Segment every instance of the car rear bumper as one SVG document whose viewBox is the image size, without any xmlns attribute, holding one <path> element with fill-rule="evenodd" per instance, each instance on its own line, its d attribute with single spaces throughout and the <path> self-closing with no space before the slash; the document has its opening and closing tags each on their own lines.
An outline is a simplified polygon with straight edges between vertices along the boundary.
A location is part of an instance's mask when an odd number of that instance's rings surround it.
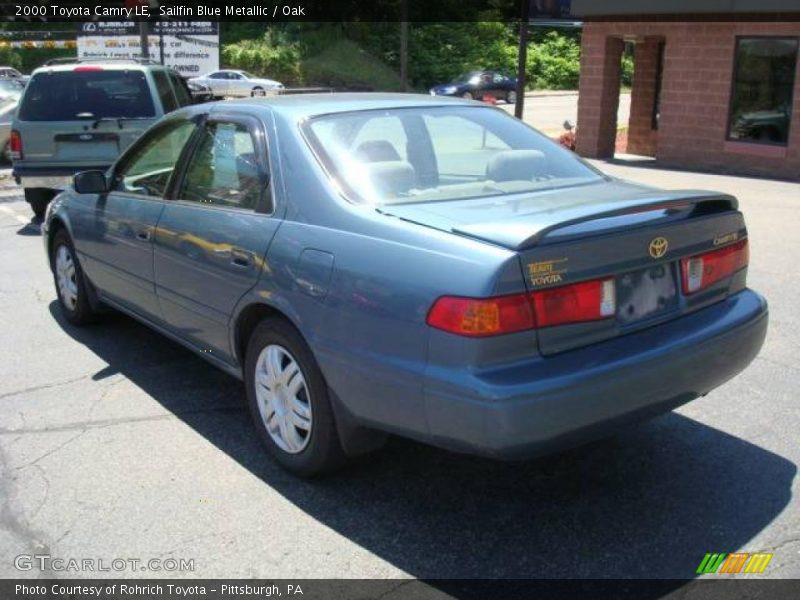
<svg viewBox="0 0 800 600">
<path fill-rule="evenodd" d="M 43 188 L 57 190 L 62 190 L 71 185 L 74 175 L 79 172 L 89 170 L 100 170 L 104 171 L 108 169 L 110 165 L 107 164 L 103 165 L 75 166 L 64 167 L 14 166 L 12 174 L 16 182 L 24 188 Z"/>
<path fill-rule="evenodd" d="M 453 373 L 441 373 L 436 377 L 428 376 L 425 387 L 426 414 L 433 443 L 455 450 L 502 458 L 523 458 L 583 443 L 613 432 L 628 423 L 661 414 L 710 391 L 742 371 L 756 356 L 764 342 L 768 320 L 767 302 L 754 291 L 745 290 L 719 303 L 665 324 L 576 350 L 510 367 L 455 377 Z"/>
</svg>

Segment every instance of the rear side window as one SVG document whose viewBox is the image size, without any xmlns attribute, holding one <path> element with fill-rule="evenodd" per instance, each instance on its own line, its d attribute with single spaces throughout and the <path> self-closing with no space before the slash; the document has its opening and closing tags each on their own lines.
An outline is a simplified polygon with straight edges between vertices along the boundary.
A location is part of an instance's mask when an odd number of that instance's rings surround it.
<svg viewBox="0 0 800 600">
<path fill-rule="evenodd" d="M 153 76 L 157 91 L 159 95 L 164 112 L 168 113 L 178 108 L 178 103 L 166 75 L 163 71 L 153 71 Z"/>
<path fill-rule="evenodd" d="M 155 108 L 144 73 L 137 71 L 95 69 L 91 67 L 79 67 L 72 71 L 44 72 L 34 75 L 29 83 L 19 110 L 18 119 L 25 121 L 69 121 L 81 118 L 155 118 Z"/>
<path fill-rule="evenodd" d="M 186 172 L 183 187 L 179 196 L 182 200 L 225 206 L 251 209 L 255 208 L 261 195 L 262 181 L 257 158 L 255 143 L 251 133 L 245 125 L 238 123 L 219 123 L 210 123 L 203 132 L 203 136 Z"/>
</svg>

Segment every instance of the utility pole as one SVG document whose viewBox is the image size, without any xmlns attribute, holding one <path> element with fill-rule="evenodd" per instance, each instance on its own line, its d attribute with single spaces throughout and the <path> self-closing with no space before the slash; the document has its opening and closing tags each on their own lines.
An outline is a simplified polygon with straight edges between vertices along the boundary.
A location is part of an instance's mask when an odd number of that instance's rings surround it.
<svg viewBox="0 0 800 600">
<path fill-rule="evenodd" d="M 140 55 L 142 59 L 148 59 L 150 55 L 149 52 L 149 23 L 146 21 L 139 21 L 140 45 Z"/>
<path fill-rule="evenodd" d="M 523 118 L 525 92 L 528 33 L 530 17 L 530 10 L 531 0 L 521 0 L 521 14 L 519 38 L 517 75 L 516 93 L 515 116 L 519 119 Z"/>
<path fill-rule="evenodd" d="M 407 0 L 401 0 L 400 42 L 400 68 L 401 92 L 408 92 L 408 7 Z"/>
</svg>

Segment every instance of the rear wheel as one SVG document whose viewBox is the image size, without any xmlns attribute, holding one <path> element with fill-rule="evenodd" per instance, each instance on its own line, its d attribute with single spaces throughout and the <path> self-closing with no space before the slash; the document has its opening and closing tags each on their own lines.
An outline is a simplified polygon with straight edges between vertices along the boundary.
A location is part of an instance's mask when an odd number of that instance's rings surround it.
<svg viewBox="0 0 800 600">
<path fill-rule="evenodd" d="M 247 348 L 245 370 L 247 396 L 252 418 L 260 439 L 272 456 L 287 470 L 300 476 L 311 476 L 330 471 L 343 464 L 344 454 L 340 443 L 325 381 L 310 349 L 297 331 L 283 319 L 267 319 L 258 325 L 251 337 Z"/>
<path fill-rule="evenodd" d="M 44 188 L 25 188 L 24 191 L 25 199 L 30 205 L 33 212 L 37 219 L 41 220 L 44 218 L 48 203 L 55 197 L 55 191 Z"/>
<path fill-rule="evenodd" d="M 76 325 L 84 325 L 93 321 L 96 315 L 91 306 L 87 292 L 87 285 L 81 268 L 76 256 L 72 242 L 66 230 L 62 229 L 55 234 L 52 244 L 51 264 L 59 303 L 62 313 L 69 322 Z"/>
</svg>

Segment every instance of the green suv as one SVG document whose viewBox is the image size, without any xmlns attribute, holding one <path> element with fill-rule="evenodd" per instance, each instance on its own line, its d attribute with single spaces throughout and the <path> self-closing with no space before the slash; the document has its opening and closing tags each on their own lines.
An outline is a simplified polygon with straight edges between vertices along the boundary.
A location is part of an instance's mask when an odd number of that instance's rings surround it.
<svg viewBox="0 0 800 600">
<path fill-rule="evenodd" d="M 172 69 L 143 60 L 124 60 L 83 62 L 71 60 L 49 63 L 34 71 L 20 101 L 18 110 L 13 121 L 9 144 L 15 180 L 24 188 L 25 198 L 38 218 L 43 218 L 48 204 L 58 191 L 70 185 L 74 174 L 89 169 L 106 169 L 143 132 L 156 120 L 168 112 L 192 103 L 191 95 L 184 80 Z"/>
</svg>

